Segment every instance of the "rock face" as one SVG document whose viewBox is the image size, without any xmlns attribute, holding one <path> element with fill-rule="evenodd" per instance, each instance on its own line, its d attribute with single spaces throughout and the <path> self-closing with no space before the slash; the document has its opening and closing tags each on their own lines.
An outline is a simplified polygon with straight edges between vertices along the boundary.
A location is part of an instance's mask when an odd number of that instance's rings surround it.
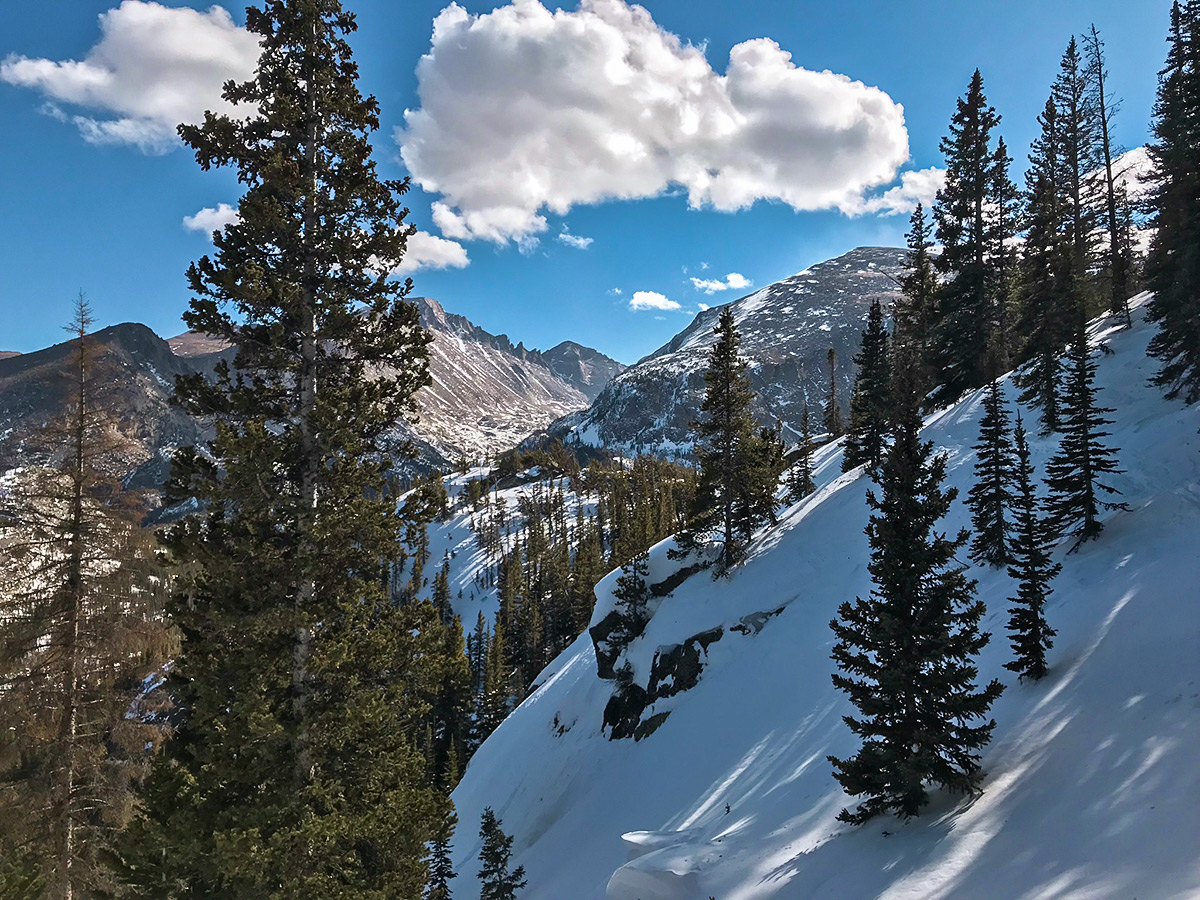
<svg viewBox="0 0 1200 900">
<path fill-rule="evenodd" d="M 434 334 L 429 356 L 432 384 L 420 393 L 420 419 L 414 427 L 401 426 L 398 436 L 412 440 L 419 457 L 407 467 L 416 471 L 444 468 L 461 457 L 493 454 L 508 449 L 558 417 L 585 408 L 593 394 L 625 367 L 593 350 L 567 342 L 544 354 L 482 330 L 461 316 L 448 313 L 434 300 L 416 299 L 423 324 Z M 187 332 L 165 341 L 142 324 L 128 323 L 104 329 L 92 336 L 99 372 L 120 431 L 129 439 L 129 449 L 120 462 L 133 485 L 156 488 L 165 479 L 172 447 L 206 440 L 206 428 L 170 404 L 176 375 L 198 372 L 211 373 L 218 360 L 233 357 L 229 347 L 207 336 Z M 62 344 L 32 353 L 0 356 L 0 471 L 29 461 L 22 437 L 62 411 L 70 345 Z"/>
<path fill-rule="evenodd" d="M 836 351 L 838 394 L 844 409 L 848 403 L 853 377 L 853 361 L 872 299 L 879 298 L 888 308 L 899 295 L 898 279 L 905 268 L 906 250 L 890 248 L 859 248 L 739 299 L 731 304 L 742 339 L 742 353 L 749 365 L 748 374 L 759 399 L 755 412 L 762 424 L 781 422 L 788 440 L 797 437 L 803 405 L 808 402 L 815 430 L 819 430 L 820 409 L 828 392 L 827 353 L 831 347 Z M 698 417 L 704 393 L 703 376 L 719 310 L 716 306 L 698 314 L 691 324 L 669 343 L 615 377 L 599 394 L 589 409 L 552 423 L 547 433 L 564 440 L 634 452 L 650 452 L 665 456 L 687 456 L 692 449 L 689 424 Z"/>
</svg>

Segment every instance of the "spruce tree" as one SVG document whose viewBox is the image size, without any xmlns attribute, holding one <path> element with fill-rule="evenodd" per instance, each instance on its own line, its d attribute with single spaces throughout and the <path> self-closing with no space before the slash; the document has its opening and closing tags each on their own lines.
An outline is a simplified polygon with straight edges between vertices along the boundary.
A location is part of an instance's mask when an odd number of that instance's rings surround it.
<svg viewBox="0 0 1200 900">
<path fill-rule="evenodd" d="M 28 464 L 8 474 L 0 498 L 0 754 L 0 897 L 93 898 L 114 888 L 105 858 L 133 810 L 132 782 L 145 775 L 148 746 L 157 746 L 162 736 L 151 701 L 137 699 L 146 678 L 157 676 L 173 650 L 173 636 L 162 617 L 161 577 L 152 536 L 140 527 L 146 507 L 115 478 L 129 449 L 117 431 L 106 386 L 114 377 L 86 334 L 93 319 L 81 293 L 77 304 L 61 375 L 47 381 L 49 395 L 63 400 L 61 412 L 21 441 Z"/>
<path fill-rule="evenodd" d="M 480 834 L 482 845 L 480 853 L 481 867 L 479 874 L 481 882 L 480 900 L 515 900 L 518 891 L 525 888 L 524 867 L 520 866 L 510 871 L 513 838 L 505 834 L 492 809 L 488 806 L 482 814 Z"/>
<path fill-rule="evenodd" d="M 643 552 L 638 554 L 621 570 L 621 574 L 617 577 L 613 592 L 616 608 L 624 621 L 624 643 L 643 633 L 648 620 L 647 606 L 649 599 L 649 559 L 647 553 Z"/>
<path fill-rule="evenodd" d="M 785 467 L 784 448 L 777 429 L 763 427 L 756 433 L 748 444 L 745 474 L 735 514 L 740 540 L 748 543 L 757 527 L 777 524 L 778 496 L 779 483 Z"/>
<path fill-rule="evenodd" d="M 796 457 L 788 474 L 788 497 L 791 502 L 795 503 L 812 493 L 815 489 L 812 467 L 812 453 L 815 445 L 811 431 L 810 417 L 808 404 L 806 402 L 802 410 L 800 440 L 795 453 Z"/>
<path fill-rule="evenodd" d="M 1089 85 L 1087 69 L 1076 40 L 1072 36 L 1063 55 L 1051 95 L 1058 113 L 1059 157 L 1063 175 L 1060 199 L 1066 226 L 1065 239 L 1068 250 L 1069 280 L 1064 286 L 1074 302 L 1089 311 L 1092 291 L 1089 281 L 1095 258 L 1096 238 L 1100 200 L 1094 174 L 1101 165 L 1098 114 Z"/>
<path fill-rule="evenodd" d="M 1048 510 L 1056 535 L 1073 535 L 1077 539 L 1072 549 L 1098 536 L 1104 528 L 1099 517 L 1101 510 L 1127 509 L 1127 504 L 1101 501 L 1100 495 L 1120 494 L 1119 490 L 1101 480 L 1104 476 L 1121 473 L 1116 460 L 1116 450 L 1105 445 L 1103 439 L 1110 434 L 1101 429 L 1112 421 L 1103 416 L 1112 410 L 1097 405 L 1094 381 L 1096 366 L 1090 355 L 1085 323 L 1080 311 L 1075 336 L 1069 350 L 1067 381 L 1063 401 L 1062 439 L 1059 449 L 1047 464 L 1047 483 L 1050 489 Z"/>
<path fill-rule="evenodd" d="M 196 498 L 203 512 L 171 529 L 166 545 L 178 567 L 171 610 L 185 641 L 168 686 L 186 712 L 146 788 L 143 819 L 131 833 L 126 855 L 127 877 L 143 894 L 159 897 L 371 899 L 418 896 L 427 881 L 426 847 L 448 804 L 432 783 L 421 748 L 428 722 L 424 662 L 440 652 L 441 627 L 429 603 L 391 603 L 384 574 L 397 561 L 404 522 L 388 492 L 388 435 L 415 410 L 415 392 L 428 382 L 426 336 L 414 305 L 403 300 L 412 284 L 392 279 L 411 234 L 400 199 L 408 183 L 380 181 L 371 158 L 370 134 L 379 126 L 377 102 L 361 96 L 348 38 L 357 26 L 338 0 L 270 0 L 247 10 L 246 28 L 261 39 L 261 55 L 253 78 L 223 90 L 239 117 L 208 113 L 203 124 L 178 129 L 203 169 L 231 166 L 245 187 L 237 221 L 212 237 L 216 250 L 187 271 L 193 298 L 184 318 L 189 328 L 230 342 L 236 357 L 210 380 L 181 378 L 176 393 L 187 411 L 216 420 L 216 436 L 204 453 L 187 447 L 176 455 L 167 498 Z"/>
<path fill-rule="evenodd" d="M 829 387 L 823 413 L 823 427 L 830 440 L 836 440 L 844 434 L 844 427 L 840 402 L 838 397 L 836 373 L 837 357 L 835 348 L 830 347 L 827 353 L 827 366 L 829 374 Z"/>
<path fill-rule="evenodd" d="M 901 279 L 901 294 L 893 310 L 893 354 L 902 355 L 908 359 L 915 390 L 923 399 L 933 386 L 933 332 L 937 311 L 938 280 L 932 250 L 932 232 L 923 206 L 919 203 L 910 218 L 910 228 L 906 237 L 908 252 L 905 272 Z"/>
<path fill-rule="evenodd" d="M 754 439 L 754 422 L 750 411 L 752 395 L 749 381 L 745 374 L 745 363 L 738 355 L 740 339 L 732 311 L 727 305 L 721 309 L 714 333 L 718 339 L 710 351 L 708 368 L 705 373 L 706 395 L 701 408 L 705 416 L 694 424 L 700 473 L 696 497 L 695 526 L 698 530 L 714 527 L 721 532 L 723 542 L 719 566 L 721 570 L 728 569 L 740 556 L 738 511 L 739 501 L 744 497 L 749 473 L 751 443 Z"/>
<path fill-rule="evenodd" d="M 876 297 L 871 304 L 866 328 L 862 333 L 860 349 L 855 358 L 856 374 L 850 405 L 850 419 L 845 442 L 842 468 L 844 472 L 863 464 L 873 469 L 881 462 L 885 448 L 890 407 L 891 364 L 888 334 L 880 301 Z"/>
<path fill-rule="evenodd" d="M 934 336 L 933 357 L 938 388 L 932 400 L 936 404 L 953 401 L 966 390 L 982 385 L 989 379 L 988 362 L 1001 312 L 995 253 L 1002 244 L 997 232 L 1003 229 L 1007 177 L 1001 158 L 991 147 L 992 132 L 1001 120 L 984 95 L 982 75 L 976 69 L 965 96 L 958 101 L 948 134 L 940 144 L 946 159 L 946 181 L 933 207 L 937 238 L 943 249 L 935 264 L 943 277 L 938 294 L 938 321 Z"/>
<path fill-rule="evenodd" d="M 451 900 L 452 896 L 450 881 L 456 877 L 450 855 L 450 849 L 457 820 L 453 811 L 448 811 L 442 823 L 430 844 L 429 878 L 424 895 L 424 900 Z"/>
<path fill-rule="evenodd" d="M 974 534 L 970 549 L 971 558 L 978 563 L 999 567 L 1006 565 L 1009 559 L 1010 524 L 1006 519 L 1006 512 L 1012 501 L 1011 488 L 1014 476 L 1009 420 L 998 378 L 990 383 L 984 396 L 978 443 L 974 447 L 976 454 L 973 487 L 968 491 Z"/>
<path fill-rule="evenodd" d="M 1016 458 L 1016 490 L 1010 501 L 1013 520 L 1013 536 L 1009 550 L 1009 574 L 1018 584 L 1016 597 L 1011 598 L 1008 629 L 1014 658 L 1004 666 L 1024 678 L 1038 680 L 1047 673 L 1046 653 L 1053 645 L 1052 638 L 1056 633 L 1045 621 L 1045 604 L 1052 590 L 1050 584 L 1061 569 L 1061 565 L 1052 562 L 1051 556 L 1054 540 L 1053 532 L 1042 515 L 1024 426 L 1018 414 L 1014 435 Z"/>
<path fill-rule="evenodd" d="M 867 530 L 871 551 L 869 567 L 875 586 L 868 598 L 843 603 L 831 625 L 836 641 L 831 655 L 839 667 L 832 683 L 847 693 L 860 714 L 843 718 L 864 743 L 854 756 L 844 759 L 830 758 L 837 779 L 849 795 L 863 798 L 855 811 L 843 810 L 838 818 L 856 824 L 889 810 L 905 818 L 916 816 L 927 802 L 929 783 L 966 793 L 977 792 L 982 776 L 977 752 L 989 741 L 995 722 L 981 720 L 1003 688 L 996 680 L 978 691 L 975 658 L 991 637 L 977 628 L 985 609 L 954 556 L 968 539 L 965 530 L 953 538 L 935 530 L 956 496 L 955 489 L 943 489 L 946 459 L 920 438 L 921 416 L 911 377 L 903 368 L 897 376 L 893 442 L 876 477 L 880 492 L 867 492 L 871 514 Z"/>
<path fill-rule="evenodd" d="M 1148 148 L 1153 166 L 1153 188 L 1148 204 L 1155 230 L 1146 264 L 1147 286 L 1155 294 L 1147 308 L 1147 318 L 1159 327 L 1147 351 L 1162 364 L 1153 379 L 1173 399 L 1181 397 L 1188 404 L 1200 401 L 1200 174 L 1195 161 L 1200 158 L 1200 0 L 1188 0 L 1172 5 L 1170 45 L 1166 64 L 1161 74 L 1154 112 L 1154 140 Z"/>
</svg>

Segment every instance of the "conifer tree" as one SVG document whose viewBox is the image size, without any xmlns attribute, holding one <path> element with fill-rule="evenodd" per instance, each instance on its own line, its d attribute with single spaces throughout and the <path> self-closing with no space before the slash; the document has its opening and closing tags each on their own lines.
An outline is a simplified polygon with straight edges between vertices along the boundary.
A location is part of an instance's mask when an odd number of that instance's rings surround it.
<svg viewBox="0 0 1200 900">
<path fill-rule="evenodd" d="M 838 818 L 856 824 L 889 810 L 905 818 L 916 816 L 928 801 L 927 785 L 936 784 L 958 792 L 976 793 L 982 778 L 978 752 L 989 740 L 995 721 L 980 722 L 1003 687 L 995 681 L 977 690 L 975 658 L 991 637 L 977 628 L 985 609 L 954 556 L 968 539 L 965 530 L 952 539 L 935 529 L 957 495 L 955 489 L 943 489 L 946 457 L 934 454 L 932 443 L 921 440 L 919 401 L 904 365 L 897 375 L 893 442 L 876 477 L 879 490 L 867 493 L 872 512 L 867 530 L 871 551 L 869 570 L 876 586 L 868 598 L 840 604 L 839 617 L 830 623 L 836 639 L 832 655 L 840 670 L 832 676 L 834 685 L 847 693 L 860 714 L 843 718 L 864 743 L 854 756 L 844 759 L 830 758 L 836 777 L 848 794 L 862 799 L 856 811 L 843 810 Z"/>
<path fill-rule="evenodd" d="M 457 820 L 454 812 L 449 810 L 430 845 L 429 879 L 424 895 L 424 900 L 451 900 L 452 896 L 450 881 L 456 877 L 450 855 L 450 849 Z"/>
<path fill-rule="evenodd" d="M 1042 515 L 1024 426 L 1018 414 L 1014 435 L 1016 458 L 1016 489 L 1012 498 L 1013 536 L 1009 552 L 1010 564 L 1007 572 L 1018 584 L 1016 596 L 1010 600 L 1011 607 L 1008 630 L 1015 659 L 1004 665 L 1022 678 L 1041 679 L 1047 672 L 1046 653 L 1053 645 L 1052 641 L 1055 631 L 1046 623 L 1044 608 L 1051 589 L 1050 584 L 1062 568 L 1050 559 L 1054 541 L 1052 530 Z"/>
<path fill-rule="evenodd" d="M 1153 383 L 1165 389 L 1169 399 L 1181 398 L 1188 404 L 1200 401 L 1200 174 L 1195 163 L 1200 157 L 1200 0 L 1187 0 L 1173 4 L 1169 54 L 1160 78 L 1154 113 L 1154 142 L 1148 147 L 1153 166 L 1153 188 L 1148 204 L 1155 229 L 1146 263 L 1147 287 L 1155 293 L 1147 308 L 1147 318 L 1159 327 L 1147 351 L 1161 363 Z"/>
<path fill-rule="evenodd" d="M 938 280 L 932 253 L 931 230 L 923 207 L 919 203 L 910 220 L 910 228 L 906 238 L 908 253 L 905 272 L 901 280 L 901 295 L 894 310 L 893 352 L 908 359 L 915 390 L 923 399 L 933 386 L 933 331 L 937 310 Z"/>
<path fill-rule="evenodd" d="M 642 633 L 648 620 L 647 605 L 649 600 L 648 567 L 649 559 L 647 553 L 643 552 L 638 554 L 621 570 L 621 574 L 617 577 L 613 592 L 616 607 L 625 622 L 625 643 Z"/>
<path fill-rule="evenodd" d="M 1106 446 L 1103 440 L 1109 433 L 1101 429 L 1112 421 L 1103 416 L 1112 410 L 1097 405 L 1094 381 L 1096 366 L 1090 355 L 1083 313 L 1079 312 L 1075 337 L 1069 349 L 1068 374 L 1063 403 L 1062 439 L 1059 449 L 1047 464 L 1047 483 L 1050 489 L 1048 511 L 1056 534 L 1077 537 L 1073 550 L 1084 542 L 1096 538 L 1104 528 L 1099 517 L 1101 510 L 1128 509 L 1124 503 L 1101 501 L 1101 494 L 1120 494 L 1118 490 L 1101 480 L 1104 476 L 1121 473 L 1116 460 L 1116 450 Z"/>
<path fill-rule="evenodd" d="M 860 350 L 855 358 L 856 376 L 850 402 L 850 420 L 844 447 L 842 470 L 847 471 L 865 463 L 872 469 L 881 462 L 885 448 L 890 407 L 891 364 L 888 334 L 880 301 L 876 297 L 871 304 L 866 328 L 862 333 Z"/>
<path fill-rule="evenodd" d="M 1051 95 L 1058 113 L 1059 157 L 1063 174 L 1060 201 L 1063 208 L 1066 231 L 1064 236 L 1068 250 L 1069 279 L 1063 288 L 1071 295 L 1072 302 L 1090 309 L 1091 289 L 1089 279 L 1095 255 L 1099 200 L 1094 174 L 1102 163 L 1099 147 L 1098 117 L 1088 81 L 1087 66 L 1080 53 L 1077 41 L 1072 36 L 1063 55 Z"/>
<path fill-rule="evenodd" d="M 815 490 L 812 467 L 812 454 L 814 443 L 811 428 L 808 403 L 806 402 L 802 410 L 800 439 L 796 452 L 796 458 L 788 474 L 789 501 L 794 503 L 809 495 Z"/>
<path fill-rule="evenodd" d="M 754 435 L 747 448 L 746 474 L 735 513 L 740 539 L 744 542 L 749 541 L 755 529 L 766 524 L 773 525 L 777 523 L 778 497 L 779 482 L 785 466 L 784 457 L 784 447 L 777 429 L 763 427 Z"/>
<path fill-rule="evenodd" d="M 1050 97 L 1039 119 L 1041 134 L 1033 145 L 1026 179 L 1027 211 L 1025 239 L 1020 264 L 1019 314 L 1017 328 L 1025 339 L 1019 357 L 1028 364 L 1013 380 L 1022 391 L 1018 399 L 1039 411 L 1043 433 L 1058 431 L 1061 387 L 1061 354 L 1070 337 L 1076 300 L 1070 289 L 1069 262 L 1070 254 L 1066 240 L 1063 167 L 1060 158 L 1059 119 L 1054 100 Z"/>
<path fill-rule="evenodd" d="M 835 349 L 831 346 L 827 353 L 827 366 L 829 373 L 829 388 L 823 414 L 823 427 L 830 440 L 836 440 L 844 434 L 844 427 L 841 408 L 837 390 L 836 369 L 837 358 Z"/>
<path fill-rule="evenodd" d="M 976 454 L 973 485 L 969 492 L 969 504 L 972 511 L 974 534 L 970 549 L 971 558 L 978 563 L 999 567 L 1006 565 L 1009 559 L 1010 524 L 1006 519 L 1006 512 L 1012 501 L 1011 489 L 1014 476 L 1009 420 L 998 378 L 990 382 L 983 399 L 984 414 L 981 418 L 979 440 L 974 447 Z"/>
<path fill-rule="evenodd" d="M 723 543 L 719 565 L 722 570 L 730 568 L 740 555 L 738 512 L 739 500 L 745 496 L 750 464 L 750 446 L 754 439 L 754 424 L 750 410 L 752 395 L 749 381 L 745 374 L 745 362 L 739 358 L 740 339 L 731 308 L 727 306 L 721 309 L 714 333 L 718 337 L 710 352 L 708 368 L 705 372 L 706 394 L 701 410 L 705 415 L 695 426 L 700 473 L 697 491 L 695 523 L 697 528 L 715 527 L 722 533 Z"/>
<path fill-rule="evenodd" d="M 1003 228 L 1007 177 L 1002 159 L 991 147 L 992 132 L 1001 120 L 984 95 L 982 75 L 976 69 L 965 96 L 959 100 L 947 135 L 940 144 L 946 159 L 946 180 L 933 208 L 937 237 L 943 249 L 935 264 L 943 277 L 938 294 L 938 322 L 934 337 L 935 380 L 941 383 L 933 398 L 934 403 L 953 401 L 964 391 L 984 384 L 988 379 L 988 357 L 994 351 L 995 331 L 1001 316 L 999 288 L 994 256 L 1003 243 L 997 232 Z"/>
<path fill-rule="evenodd" d="M 146 715 L 129 716 L 145 678 L 157 675 L 173 650 L 172 636 L 163 619 L 153 538 L 139 526 L 146 510 L 137 497 L 125 492 L 115 474 L 126 446 L 116 431 L 104 387 L 113 374 L 102 369 L 87 333 L 93 319 L 81 293 L 76 308 L 62 374 L 47 387 L 63 400 L 62 412 L 22 441 L 29 459 L 39 461 L 10 473 L 0 497 L 0 753 L 0 897 L 92 898 L 114 888 L 104 858 L 133 811 L 132 781 L 145 774 L 147 745 L 158 745 L 162 733 L 150 720 L 146 701 L 138 706 Z"/>
<path fill-rule="evenodd" d="M 488 806 L 482 814 L 480 836 L 483 841 L 480 853 L 481 867 L 479 874 L 481 881 L 480 900 L 515 900 L 518 891 L 525 888 L 524 867 L 520 866 L 510 871 L 513 838 L 505 834 L 492 809 Z"/>
<path fill-rule="evenodd" d="M 145 790 L 145 816 L 129 836 L 126 875 L 138 890 L 155 897 L 340 897 L 418 897 L 427 880 L 426 847 L 448 804 L 431 780 L 421 748 L 428 721 L 424 661 L 440 652 L 441 629 L 429 603 L 393 604 L 382 575 L 397 559 L 404 522 L 388 492 L 388 434 L 415 410 L 415 394 L 427 381 L 427 336 L 414 305 L 403 301 L 412 284 L 391 279 L 411 234 L 400 199 L 408 183 L 380 181 L 371 158 L 370 134 L 378 127 L 378 104 L 360 94 L 348 37 L 357 25 L 337 0 L 270 0 L 247 10 L 246 28 L 262 40 L 257 70 L 248 82 L 227 84 L 223 95 L 238 117 L 208 113 L 203 124 L 178 129 L 203 169 L 231 166 L 245 187 L 237 221 L 212 237 L 216 250 L 187 271 L 193 298 L 184 319 L 189 328 L 230 342 L 236 355 L 210 382 L 199 376 L 179 380 L 176 396 L 190 413 L 214 418 L 217 435 L 205 452 L 180 450 L 167 491 L 169 499 L 197 498 L 204 513 L 172 528 L 166 546 L 179 566 L 171 609 L 185 640 L 169 686 L 187 712 Z"/>
</svg>

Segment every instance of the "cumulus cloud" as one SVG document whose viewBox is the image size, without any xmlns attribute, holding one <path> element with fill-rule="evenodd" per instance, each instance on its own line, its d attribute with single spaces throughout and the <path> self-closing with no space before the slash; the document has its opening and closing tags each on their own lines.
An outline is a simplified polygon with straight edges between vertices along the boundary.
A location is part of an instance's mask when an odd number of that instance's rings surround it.
<svg viewBox="0 0 1200 900">
<path fill-rule="evenodd" d="M 49 99 L 52 113 L 75 124 L 86 141 L 96 144 L 130 144 L 150 153 L 165 152 L 177 144 L 176 125 L 200 122 L 206 110 L 230 111 L 220 95 L 224 81 L 246 79 L 252 74 L 259 54 L 259 37 L 236 26 L 227 10 L 215 5 L 205 12 L 184 8 L 172 8 L 144 0 L 123 0 L 119 6 L 99 15 L 101 37 L 82 60 L 57 61 L 10 54 L 0 65 L 0 80 L 39 91 Z M 88 111 L 84 115 L 63 113 L 60 103 Z"/>
<path fill-rule="evenodd" d="M 222 230 L 228 225 L 238 221 L 239 217 L 237 209 L 226 203 L 219 203 L 217 207 L 209 207 L 203 208 L 193 215 L 185 216 L 181 223 L 186 230 L 201 232 L 210 236 L 213 232 Z"/>
<path fill-rule="evenodd" d="M 476 16 L 453 2 L 435 18 L 430 48 L 417 66 L 420 107 L 405 113 L 405 126 L 396 132 L 403 160 L 420 186 L 441 197 L 434 207 L 434 222 L 451 239 L 480 238 L 502 243 L 546 231 L 545 210 L 561 215 L 575 205 L 656 196 L 678 184 L 686 191 L 690 206 L 735 211 L 762 199 L 783 201 L 798 210 L 837 209 L 857 211 L 867 191 L 890 183 L 909 154 L 902 107 L 881 90 L 828 71 L 814 72 L 795 65 L 789 53 L 767 38 L 752 40 L 733 46 L 724 74 L 714 71 L 702 51 L 661 28 L 645 9 L 619 0 L 582 0 L 576 10 L 549 11 L 539 0 L 516 0 L 510 5 Z"/>
<path fill-rule="evenodd" d="M 557 235 L 557 240 L 567 246 L 577 249 L 584 250 L 590 247 L 594 242 L 594 238 L 581 236 L 570 233 L 565 227 L 561 233 Z"/>
<path fill-rule="evenodd" d="M 892 215 L 912 212 L 919 202 L 928 209 L 945 182 L 945 169 L 931 167 L 927 169 L 903 172 L 901 183 L 874 197 L 859 198 L 859 202 L 847 205 L 844 211 L 853 215 L 869 214 Z"/>
<path fill-rule="evenodd" d="M 635 311 L 652 310 L 675 311 L 681 308 L 679 303 L 669 299 L 663 294 L 652 291 L 636 291 L 632 296 L 629 302 L 629 308 Z"/>
<path fill-rule="evenodd" d="M 753 283 L 738 272 L 728 274 L 724 280 L 715 279 L 709 280 L 691 277 L 691 282 L 696 289 L 703 291 L 707 294 L 730 290 L 738 290 L 750 287 Z"/>
<path fill-rule="evenodd" d="M 421 270 L 432 269 L 465 268 L 470 262 L 465 248 L 460 243 L 425 232 L 418 231 L 408 238 L 406 251 L 399 266 L 394 270 L 398 274 L 408 274 Z"/>
</svg>

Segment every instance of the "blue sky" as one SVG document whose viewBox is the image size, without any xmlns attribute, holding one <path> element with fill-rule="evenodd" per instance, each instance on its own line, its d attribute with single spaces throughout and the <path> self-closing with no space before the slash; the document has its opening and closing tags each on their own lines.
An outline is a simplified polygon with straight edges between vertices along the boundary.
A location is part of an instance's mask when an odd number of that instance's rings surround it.
<svg viewBox="0 0 1200 900">
<path fill-rule="evenodd" d="M 423 235 L 414 289 L 487 328 L 541 349 L 571 338 L 630 363 L 678 333 L 701 305 L 725 302 L 857 245 L 901 243 L 912 199 L 931 190 L 930 169 L 942 165 L 938 146 L 957 97 L 978 65 L 1019 171 L 1067 38 L 1095 21 L 1107 43 L 1112 90 L 1123 99 L 1115 139 L 1128 148 L 1146 142 L 1156 77 L 1164 56 L 1169 0 L 1024 0 L 964 2 L 648 0 L 638 11 L 617 0 L 555 5 L 460 2 L 348 0 L 361 25 L 353 40 L 363 90 L 377 95 L 384 123 L 374 142 L 382 174 L 420 181 L 406 200 Z M 101 325 L 136 319 L 167 337 L 179 332 L 188 294 L 182 272 L 210 246 L 204 230 L 184 228 L 185 217 L 238 201 L 231 173 L 204 173 L 168 138 L 171 123 L 214 104 L 219 71 L 235 70 L 248 59 L 241 5 L 130 0 L 42 0 L 3 5 L 0 23 L 0 349 L 30 351 L 59 340 L 75 293 L 84 289 Z"/>
</svg>

